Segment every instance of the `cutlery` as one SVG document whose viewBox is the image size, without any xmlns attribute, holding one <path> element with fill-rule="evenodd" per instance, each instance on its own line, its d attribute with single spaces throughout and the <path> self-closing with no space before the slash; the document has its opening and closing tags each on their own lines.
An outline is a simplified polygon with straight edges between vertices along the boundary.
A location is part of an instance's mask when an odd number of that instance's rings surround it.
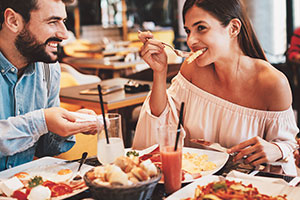
<svg viewBox="0 0 300 200">
<path fill-rule="evenodd" d="M 164 42 L 160 41 L 160 42 L 166 46 L 167 46 L 172 49 L 177 56 L 186 58 L 190 56 L 191 53 L 189 52 L 184 51 L 176 49 L 172 46 Z M 138 30 L 138 33 L 140 33 L 143 31 Z M 147 41 L 149 38 L 146 38 Z"/>
<path fill-rule="evenodd" d="M 226 148 L 222 146 L 218 143 L 214 143 L 200 139 L 190 139 L 190 142 L 204 149 L 216 151 L 225 153 L 229 155 L 228 162 L 227 160 L 226 166 L 223 167 L 231 170 L 236 169 L 239 167 L 252 171 L 255 167 L 249 164 L 244 164 L 244 159 L 247 157 L 245 157 L 242 159 L 235 162 L 233 161 L 234 157 L 238 154 L 238 152 L 232 153 L 227 153 L 227 148 Z M 243 167 L 240 166 L 242 163 Z"/>
<path fill-rule="evenodd" d="M 164 42 L 160 42 L 163 44 L 166 46 L 167 46 L 173 50 L 177 56 L 186 58 L 190 56 L 191 53 L 189 52 L 184 51 L 176 49 L 172 46 Z"/>
<path fill-rule="evenodd" d="M 84 163 L 87 157 L 88 153 L 86 152 L 85 151 L 82 155 L 81 160 L 80 158 L 80 163 L 77 171 L 75 175 L 71 177 L 73 178 L 70 180 L 78 180 L 82 179 L 82 175 L 81 177 L 80 172 L 81 167 Z"/>
</svg>

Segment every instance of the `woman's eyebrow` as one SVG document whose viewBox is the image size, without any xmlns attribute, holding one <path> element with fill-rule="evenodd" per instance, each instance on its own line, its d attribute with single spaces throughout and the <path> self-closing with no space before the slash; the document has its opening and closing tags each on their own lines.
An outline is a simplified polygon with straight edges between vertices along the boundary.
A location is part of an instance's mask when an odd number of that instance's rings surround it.
<svg viewBox="0 0 300 200">
<path fill-rule="evenodd" d="M 199 25 L 197 24 L 205 23 L 203 22 L 205 21 L 201 20 L 199 21 L 198 21 L 192 24 L 192 27 Z M 188 27 L 184 26 L 184 29 L 188 29 Z"/>
</svg>

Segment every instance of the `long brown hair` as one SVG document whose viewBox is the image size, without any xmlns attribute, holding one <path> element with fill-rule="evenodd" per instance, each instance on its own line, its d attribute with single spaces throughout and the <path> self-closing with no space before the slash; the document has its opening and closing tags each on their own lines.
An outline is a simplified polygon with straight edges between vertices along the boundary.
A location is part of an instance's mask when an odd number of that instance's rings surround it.
<svg viewBox="0 0 300 200">
<path fill-rule="evenodd" d="M 188 10 L 194 6 L 194 5 L 205 10 L 211 14 L 219 20 L 224 27 L 226 27 L 232 19 L 236 18 L 240 20 L 242 24 L 240 34 L 239 32 L 238 39 L 239 45 L 244 54 L 249 56 L 253 58 L 259 58 L 264 60 L 268 60 L 267 59 L 263 50 L 258 40 L 251 24 L 249 18 L 246 13 L 245 7 L 240 0 L 186 0 L 182 12 L 184 24 L 185 22 L 185 16 Z"/>
</svg>

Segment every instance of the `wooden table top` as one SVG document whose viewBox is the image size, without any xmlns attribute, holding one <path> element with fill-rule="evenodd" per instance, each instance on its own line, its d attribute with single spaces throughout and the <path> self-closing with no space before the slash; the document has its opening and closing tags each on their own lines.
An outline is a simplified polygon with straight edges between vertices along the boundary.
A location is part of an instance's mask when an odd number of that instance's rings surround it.
<svg viewBox="0 0 300 200">
<path fill-rule="evenodd" d="M 94 110 L 100 112 L 99 96 L 94 94 L 95 95 L 80 94 L 80 91 L 93 88 L 97 88 L 98 83 L 89 84 L 62 88 L 61 87 L 60 96 L 61 102 L 70 103 L 80 105 L 86 108 L 89 108 Z M 131 93 L 125 93 L 124 89 L 117 91 L 104 95 L 103 96 L 104 106 L 106 111 L 113 110 L 143 103 L 145 99 L 149 92 L 142 92 L 130 94 Z M 124 85 L 131 79 L 121 78 L 112 78 L 114 79 L 109 79 L 101 81 L 100 84 L 103 88 L 105 86 Z M 152 82 L 148 81 L 141 81 L 137 80 L 136 82 L 143 84 L 148 84 L 152 87 Z"/>
</svg>

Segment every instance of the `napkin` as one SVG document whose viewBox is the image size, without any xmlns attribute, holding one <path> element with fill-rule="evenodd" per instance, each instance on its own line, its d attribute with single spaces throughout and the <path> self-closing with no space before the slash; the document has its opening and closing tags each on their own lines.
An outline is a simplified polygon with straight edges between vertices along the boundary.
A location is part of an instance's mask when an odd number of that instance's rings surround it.
<svg viewBox="0 0 300 200">
<path fill-rule="evenodd" d="M 76 116 L 77 117 L 76 122 L 94 122 L 98 121 L 99 122 L 101 127 L 104 125 L 103 120 L 103 116 L 101 115 L 93 115 L 82 113 L 77 112 L 73 112 L 69 111 L 70 114 L 71 112 L 71 114 Z M 106 118 L 106 123 L 108 128 L 110 125 L 109 120 L 110 119 Z"/>
<path fill-rule="evenodd" d="M 288 184 L 287 182 L 282 179 L 278 178 L 265 177 L 249 175 L 235 170 L 233 170 L 225 177 L 228 178 L 236 178 L 245 180 L 246 179 L 252 181 L 250 180 L 256 181 L 260 181 L 266 183 L 271 183 L 282 184 L 287 186 Z"/>
</svg>

